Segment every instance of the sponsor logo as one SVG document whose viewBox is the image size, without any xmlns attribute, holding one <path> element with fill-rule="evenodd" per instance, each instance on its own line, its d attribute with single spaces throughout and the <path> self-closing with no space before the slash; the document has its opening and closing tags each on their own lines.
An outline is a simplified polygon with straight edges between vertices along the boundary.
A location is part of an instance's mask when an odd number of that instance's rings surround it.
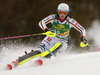
<svg viewBox="0 0 100 75">
<path fill-rule="evenodd" d="M 73 23 L 76 21 L 72 20 L 72 24 Z"/>
<path fill-rule="evenodd" d="M 59 28 L 65 28 L 65 26 L 63 25 L 59 25 L 61 24 L 57 25 Z"/>
<path fill-rule="evenodd" d="M 67 20 L 66 24 L 68 25 L 69 23 Z"/>
<path fill-rule="evenodd" d="M 50 18 L 46 18 L 44 21 L 46 22 L 50 20 Z"/>
<path fill-rule="evenodd" d="M 55 18 L 55 15 L 52 15 L 53 18 Z"/>
<path fill-rule="evenodd" d="M 51 42 L 49 41 L 51 41 L 53 40 L 49 37 L 48 36 L 47 41 Z"/>
<path fill-rule="evenodd" d="M 82 26 L 78 25 L 78 28 L 82 30 L 84 30 L 84 28 Z"/>
<path fill-rule="evenodd" d="M 57 23 L 57 19 L 56 19 L 53 21 Z"/>
<path fill-rule="evenodd" d="M 63 33 L 61 33 L 60 36 L 64 36 L 69 35 L 69 31 Z"/>
<path fill-rule="evenodd" d="M 77 21 L 75 24 L 76 25 L 78 25 Z"/>
</svg>

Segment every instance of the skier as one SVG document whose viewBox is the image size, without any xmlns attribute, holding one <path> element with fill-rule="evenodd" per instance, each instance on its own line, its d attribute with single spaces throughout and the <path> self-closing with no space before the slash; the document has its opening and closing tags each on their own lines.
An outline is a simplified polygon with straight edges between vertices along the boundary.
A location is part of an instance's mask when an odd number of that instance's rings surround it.
<svg viewBox="0 0 100 75">
<path fill-rule="evenodd" d="M 31 59 L 40 55 L 48 49 L 44 48 L 47 47 L 49 49 L 51 48 L 59 42 L 62 44 L 58 47 L 61 47 L 59 51 L 59 49 L 57 50 L 53 50 L 55 51 L 51 53 L 55 54 L 57 51 L 63 52 L 62 51 L 67 48 L 68 39 L 70 31 L 72 27 L 74 28 L 81 33 L 81 42 L 82 40 L 85 45 L 87 43 L 86 36 L 86 31 L 77 21 L 72 18 L 69 17 L 69 7 L 66 3 L 62 3 L 58 5 L 57 10 L 57 14 L 53 14 L 48 16 L 40 21 L 39 24 L 40 28 L 46 32 L 50 30 L 52 33 L 52 31 L 56 32 L 56 37 L 51 37 L 47 36 L 45 37 L 40 45 L 36 50 L 26 54 L 27 55 L 24 55 L 21 57 L 16 61 L 14 62 L 18 62 L 16 63 L 21 65 L 23 64 L 27 61 Z M 49 23 L 53 24 L 52 25 L 52 29 L 49 29 L 46 25 Z M 49 54 L 44 57 L 48 57 L 49 58 L 52 54 L 49 53 Z"/>
</svg>

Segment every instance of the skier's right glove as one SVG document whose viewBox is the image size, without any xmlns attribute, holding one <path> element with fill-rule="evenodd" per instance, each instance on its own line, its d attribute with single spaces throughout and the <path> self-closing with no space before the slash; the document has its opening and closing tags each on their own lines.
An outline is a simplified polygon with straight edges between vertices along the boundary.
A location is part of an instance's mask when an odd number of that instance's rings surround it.
<svg viewBox="0 0 100 75">
<path fill-rule="evenodd" d="M 50 31 L 53 33 L 55 33 L 55 30 L 51 28 L 48 29 L 47 27 L 45 30 L 45 32 Z"/>
<path fill-rule="evenodd" d="M 80 42 L 84 42 L 82 43 L 87 44 L 87 41 L 85 37 L 81 37 Z"/>
<path fill-rule="evenodd" d="M 50 37 L 55 37 L 56 35 L 56 33 L 54 29 L 50 28 L 51 29 L 45 29 L 46 35 Z"/>
<path fill-rule="evenodd" d="M 49 31 L 47 27 L 45 30 L 45 32 Z"/>
<path fill-rule="evenodd" d="M 51 28 L 47 29 L 53 33 L 55 33 L 55 30 Z"/>
</svg>

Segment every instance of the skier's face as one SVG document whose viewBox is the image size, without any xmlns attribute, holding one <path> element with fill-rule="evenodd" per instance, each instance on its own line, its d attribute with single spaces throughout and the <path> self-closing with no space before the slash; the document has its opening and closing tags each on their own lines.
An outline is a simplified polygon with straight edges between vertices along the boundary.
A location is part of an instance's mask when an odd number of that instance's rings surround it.
<svg viewBox="0 0 100 75">
<path fill-rule="evenodd" d="M 58 13 L 61 20 L 65 19 L 65 18 L 67 14 L 67 12 L 63 11 L 59 11 Z"/>
<path fill-rule="evenodd" d="M 59 16 L 61 20 L 65 19 L 66 16 L 62 14 L 60 15 Z"/>
</svg>

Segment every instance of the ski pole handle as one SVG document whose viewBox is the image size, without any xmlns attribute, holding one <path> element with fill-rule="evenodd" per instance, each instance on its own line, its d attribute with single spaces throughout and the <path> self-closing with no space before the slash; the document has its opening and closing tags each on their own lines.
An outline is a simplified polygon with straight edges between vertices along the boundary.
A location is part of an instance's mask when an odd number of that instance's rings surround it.
<svg viewBox="0 0 100 75">
<path fill-rule="evenodd" d="M 85 44 L 82 42 L 80 42 L 80 47 L 85 47 L 90 44 L 87 43 Z"/>
<path fill-rule="evenodd" d="M 32 36 L 42 35 L 46 35 L 50 37 L 55 37 L 56 36 L 56 32 L 54 33 L 50 32 L 52 31 L 48 31 L 44 33 L 34 34 L 28 35 L 16 36 L 10 37 L 0 38 L 0 40 L 12 39 L 17 38 L 27 37 Z"/>
<path fill-rule="evenodd" d="M 80 44 L 81 47 L 91 46 L 99 50 L 100 50 L 100 48 L 89 44 L 87 43 L 88 44 L 84 44 L 82 41 Z"/>
</svg>

